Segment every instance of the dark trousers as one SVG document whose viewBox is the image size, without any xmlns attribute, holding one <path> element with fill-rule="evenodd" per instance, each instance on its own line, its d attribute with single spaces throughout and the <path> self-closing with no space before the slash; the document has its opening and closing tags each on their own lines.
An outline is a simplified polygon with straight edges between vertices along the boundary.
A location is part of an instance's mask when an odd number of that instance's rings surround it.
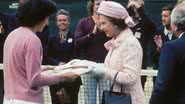
<svg viewBox="0 0 185 104">
<path fill-rule="evenodd" d="M 78 104 L 78 95 L 80 87 L 81 83 L 82 84 L 80 76 L 79 78 L 75 79 L 75 81 L 71 82 L 62 82 L 58 85 L 56 85 L 50 86 L 50 91 L 52 102 L 52 104 Z"/>
</svg>

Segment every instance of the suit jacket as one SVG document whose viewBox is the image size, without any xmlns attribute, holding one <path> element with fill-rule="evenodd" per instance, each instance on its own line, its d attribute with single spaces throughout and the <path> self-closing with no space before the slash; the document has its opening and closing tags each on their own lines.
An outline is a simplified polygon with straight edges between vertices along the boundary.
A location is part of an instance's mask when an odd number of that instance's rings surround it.
<svg viewBox="0 0 185 104">
<path fill-rule="evenodd" d="M 154 69 L 158 69 L 159 63 L 160 52 L 157 51 L 157 47 L 154 41 L 153 42 L 153 47 L 154 45 L 153 53 L 153 57 Z M 161 36 L 162 42 L 163 44 L 169 41 L 176 39 L 177 38 L 173 35 L 172 34 L 172 39 L 170 40 L 166 34 L 165 36 L 164 30 L 165 28 L 164 27 L 160 27 L 157 31 L 156 34 Z"/>
<path fill-rule="evenodd" d="M 161 29 L 160 27 L 158 31 L 157 31 L 160 36 L 161 34 L 161 36 L 163 43 L 170 41 L 170 39 L 169 39 L 167 35 L 166 36 L 164 32 L 165 28 L 163 26 Z M 171 40 L 173 40 L 177 38 L 173 35 L 172 34 L 172 39 Z"/>
<path fill-rule="evenodd" d="M 67 34 L 66 40 L 65 41 L 61 43 L 60 40 L 60 36 L 58 34 L 49 38 L 48 49 L 48 57 L 47 55 L 48 59 L 48 64 L 54 65 L 58 65 L 61 62 L 67 62 L 71 59 L 73 58 L 74 41 L 74 36 L 72 32 L 71 34 L 70 30 Z"/>
<path fill-rule="evenodd" d="M 159 64 L 159 71 L 157 77 L 155 86 L 153 91 L 152 96 L 150 100 L 150 104 L 185 104 L 185 63 L 185 33 L 184 33 L 181 38 L 165 43 L 163 47 L 162 48 Z"/>
</svg>

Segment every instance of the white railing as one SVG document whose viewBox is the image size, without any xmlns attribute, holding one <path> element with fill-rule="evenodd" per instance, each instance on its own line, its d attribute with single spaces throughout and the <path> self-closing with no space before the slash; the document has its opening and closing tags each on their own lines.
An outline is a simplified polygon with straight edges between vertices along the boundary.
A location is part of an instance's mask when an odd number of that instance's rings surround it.
<svg viewBox="0 0 185 104">
<path fill-rule="evenodd" d="M 157 76 L 157 72 L 159 72 L 157 70 L 153 70 L 153 68 L 152 67 L 148 67 L 147 70 L 142 70 L 141 75 L 142 76 L 147 76 L 144 88 L 145 97 L 146 101 L 146 104 L 149 104 L 149 99 L 150 99 L 153 88 L 153 77 L 156 76 Z"/>
<path fill-rule="evenodd" d="M 153 89 L 153 76 L 156 76 L 157 74 L 157 70 L 153 70 L 152 67 L 148 67 L 147 70 L 142 70 L 141 73 L 142 76 L 147 76 L 147 80 L 146 81 L 144 90 L 145 94 L 146 104 L 148 104 L 149 100 L 151 96 L 151 93 Z M 49 87 L 47 86 L 45 86 L 44 89 L 44 98 L 45 104 L 51 104 L 51 99 L 49 91 Z M 0 70 L 3 70 L 3 64 L 0 64 Z M 81 99 L 82 99 L 84 98 L 80 98 L 80 97 L 79 95 L 79 100 Z M 80 90 L 79 94 L 81 92 Z M 77 101 L 79 102 L 81 101 L 79 101 Z M 80 104 L 82 103 L 78 103 Z M 82 86 L 83 88 L 83 85 Z"/>
</svg>

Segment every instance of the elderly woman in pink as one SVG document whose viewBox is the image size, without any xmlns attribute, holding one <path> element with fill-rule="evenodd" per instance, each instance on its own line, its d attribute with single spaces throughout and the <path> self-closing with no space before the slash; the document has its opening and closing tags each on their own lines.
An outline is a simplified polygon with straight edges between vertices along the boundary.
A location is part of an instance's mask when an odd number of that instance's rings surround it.
<svg viewBox="0 0 185 104">
<path fill-rule="evenodd" d="M 104 67 L 100 66 L 95 66 L 94 70 L 92 72 L 98 76 L 100 76 L 104 79 L 110 80 L 112 81 L 116 73 L 119 72 L 117 77 L 116 80 L 116 84 L 113 89 L 115 91 L 121 91 L 121 85 L 124 92 L 124 93 L 132 95 L 131 96 L 131 100 L 132 104 L 144 104 L 144 96 L 143 89 L 142 89 L 140 76 L 142 61 L 142 49 L 137 39 L 134 37 L 132 32 L 129 27 L 131 27 L 135 25 L 133 21 L 129 15 L 124 7 L 120 4 L 116 2 L 110 1 L 102 1 L 98 10 L 98 12 L 100 15 L 100 19 L 98 23 L 97 24 L 100 29 L 106 33 L 107 37 L 112 37 L 112 39 L 106 43 L 105 42 L 105 46 L 109 51 L 107 55 L 104 63 Z"/>
</svg>

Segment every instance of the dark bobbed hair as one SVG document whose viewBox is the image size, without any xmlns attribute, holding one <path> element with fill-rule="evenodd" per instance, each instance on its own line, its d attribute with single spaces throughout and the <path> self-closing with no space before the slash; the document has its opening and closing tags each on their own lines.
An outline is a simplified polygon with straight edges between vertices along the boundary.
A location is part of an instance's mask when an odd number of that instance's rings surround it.
<svg viewBox="0 0 185 104">
<path fill-rule="evenodd" d="M 49 16 L 56 11 L 56 5 L 53 1 L 49 0 L 28 0 L 30 1 L 26 1 L 23 5 L 20 5 L 17 12 L 17 16 L 19 23 L 21 26 L 32 27 L 38 24 L 44 20 L 45 18 Z"/>
<path fill-rule="evenodd" d="M 172 12 L 173 8 L 174 10 L 174 5 L 173 4 L 169 4 L 165 6 L 160 10 L 163 11 L 168 11 Z"/>
<path fill-rule="evenodd" d="M 124 23 L 126 22 L 122 19 L 118 19 L 107 16 L 105 17 L 108 17 L 110 22 L 114 24 L 113 25 L 117 28 L 121 30 L 123 30 L 127 27 L 129 27 Z"/>
</svg>

